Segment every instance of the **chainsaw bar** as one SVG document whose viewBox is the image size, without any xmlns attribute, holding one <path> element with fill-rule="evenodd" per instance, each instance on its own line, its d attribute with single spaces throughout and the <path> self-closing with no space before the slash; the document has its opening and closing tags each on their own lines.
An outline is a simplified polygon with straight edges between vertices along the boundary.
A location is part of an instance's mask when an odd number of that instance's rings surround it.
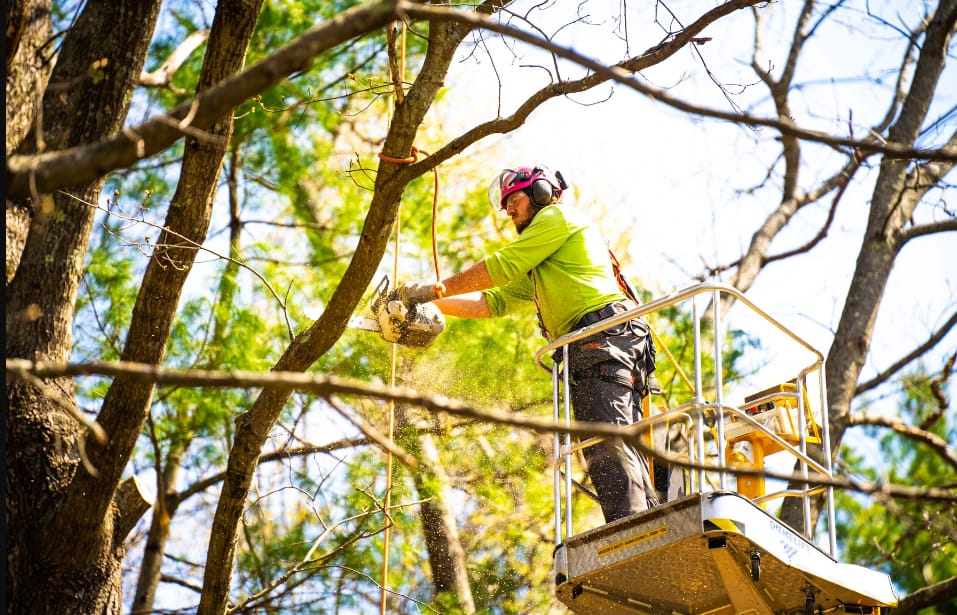
<svg viewBox="0 0 957 615">
<path fill-rule="evenodd" d="M 381 333 L 381 328 L 378 322 L 374 319 L 360 316 L 351 316 L 347 325 L 349 328 L 374 332 Z"/>
</svg>

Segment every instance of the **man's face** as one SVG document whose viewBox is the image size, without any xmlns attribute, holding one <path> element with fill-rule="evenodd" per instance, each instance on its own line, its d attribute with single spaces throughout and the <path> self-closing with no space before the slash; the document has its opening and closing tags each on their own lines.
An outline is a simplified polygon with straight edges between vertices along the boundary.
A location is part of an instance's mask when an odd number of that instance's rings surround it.
<svg viewBox="0 0 957 615">
<path fill-rule="evenodd" d="M 519 190 L 509 195 L 506 200 L 506 212 L 512 220 L 519 234 L 528 226 L 538 211 L 533 205 L 527 194 L 523 191 Z"/>
</svg>

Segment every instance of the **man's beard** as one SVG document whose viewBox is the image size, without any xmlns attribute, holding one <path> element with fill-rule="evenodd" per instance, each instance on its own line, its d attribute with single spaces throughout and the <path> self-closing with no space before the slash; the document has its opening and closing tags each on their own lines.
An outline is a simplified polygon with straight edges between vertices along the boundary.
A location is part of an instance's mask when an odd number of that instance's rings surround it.
<svg viewBox="0 0 957 615">
<path fill-rule="evenodd" d="M 537 214 L 541 211 L 540 207 L 533 207 L 533 213 L 525 222 L 521 223 L 514 223 L 518 234 L 521 234 L 530 224 L 534 219 Z"/>
</svg>

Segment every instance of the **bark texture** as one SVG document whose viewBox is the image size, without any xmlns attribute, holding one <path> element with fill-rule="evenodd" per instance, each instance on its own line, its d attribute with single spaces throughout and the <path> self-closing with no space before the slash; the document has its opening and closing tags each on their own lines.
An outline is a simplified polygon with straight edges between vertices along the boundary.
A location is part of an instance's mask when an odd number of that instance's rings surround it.
<svg viewBox="0 0 957 615">
<path fill-rule="evenodd" d="M 6 129 L 6 154 L 8 158 L 24 140 L 34 122 L 41 103 L 41 94 L 46 87 L 52 67 L 52 29 L 49 0 L 11 0 L 6 6 L 6 105 L 5 109 Z M 5 200 L 5 233 L 6 273 L 5 284 L 9 284 L 17 269 L 29 229 L 30 219 L 28 199 Z"/>
<path fill-rule="evenodd" d="M 7 104 L 5 109 L 6 127 L 6 151 L 7 157 L 22 143 L 33 123 L 41 103 L 41 94 L 45 89 L 52 67 L 52 27 L 49 0 L 11 0 L 6 6 L 6 96 Z"/>
<path fill-rule="evenodd" d="M 62 406 L 76 404 L 71 380 L 62 379 L 37 385 L 21 380 L 7 383 L 7 412 L 8 611 L 12 613 L 119 613 L 121 609 L 120 571 L 122 538 L 114 530 L 129 527 L 131 516 L 119 514 L 113 499 L 121 481 L 105 484 L 78 468 L 80 439 L 86 437 Z M 45 149 L 57 150 L 96 141 L 116 133 L 124 123 L 131 94 L 145 59 L 160 4 L 159 0 L 90 0 L 65 36 L 44 94 L 38 130 L 24 132 L 23 137 L 41 134 L 43 139 L 26 139 L 13 146 L 27 155 Z M 6 289 L 6 357 L 61 361 L 69 359 L 73 312 L 94 211 L 90 205 L 98 200 L 102 179 L 74 185 L 52 195 L 34 195 L 21 202 L 18 214 L 30 216 L 30 223 L 21 258 Z M 79 476 L 109 493 L 102 515 L 89 518 L 68 505 L 66 496 Z M 40 37 L 49 36 L 45 19 L 28 20 L 19 41 L 34 40 L 31 28 L 40 28 Z M 66 534 L 59 531 L 66 519 L 72 521 L 78 532 Z M 142 507 L 124 491 L 122 500 L 137 509 Z M 42 72 L 28 81 L 38 87 L 44 82 Z M 8 110 L 18 102 L 8 100 Z M 36 91 L 22 94 L 30 98 Z"/>
</svg>

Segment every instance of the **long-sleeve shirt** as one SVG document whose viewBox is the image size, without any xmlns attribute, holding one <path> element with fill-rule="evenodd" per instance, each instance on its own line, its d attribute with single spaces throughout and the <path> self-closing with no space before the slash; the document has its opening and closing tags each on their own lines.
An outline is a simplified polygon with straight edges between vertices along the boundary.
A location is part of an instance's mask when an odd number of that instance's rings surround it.
<svg viewBox="0 0 957 615">
<path fill-rule="evenodd" d="M 491 315 L 500 316 L 511 312 L 529 301 L 536 303 L 544 326 L 551 340 L 569 332 L 585 314 L 624 298 L 614 275 L 607 246 L 600 234 L 584 213 L 567 205 L 558 203 L 544 207 L 518 237 L 506 247 L 486 258 L 486 267 L 496 287 L 484 291 Z"/>
</svg>

